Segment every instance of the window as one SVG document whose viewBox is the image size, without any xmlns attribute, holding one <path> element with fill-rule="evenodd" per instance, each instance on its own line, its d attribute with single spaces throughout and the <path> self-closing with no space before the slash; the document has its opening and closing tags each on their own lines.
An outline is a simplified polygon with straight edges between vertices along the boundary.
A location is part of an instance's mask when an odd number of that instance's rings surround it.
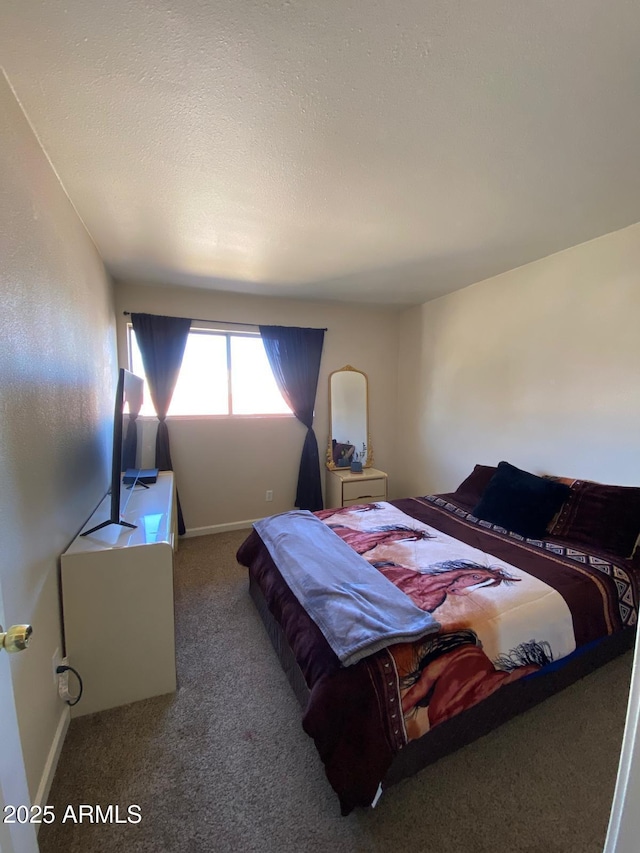
<svg viewBox="0 0 640 853">
<path fill-rule="evenodd" d="M 193 327 L 189 332 L 181 369 L 168 413 L 169 416 L 218 415 L 257 415 L 292 414 L 277 387 L 259 334 L 216 331 Z M 128 330 L 129 359 L 132 372 L 145 378 L 145 395 L 141 415 L 151 416 L 155 415 L 134 330 L 130 324 Z"/>
</svg>

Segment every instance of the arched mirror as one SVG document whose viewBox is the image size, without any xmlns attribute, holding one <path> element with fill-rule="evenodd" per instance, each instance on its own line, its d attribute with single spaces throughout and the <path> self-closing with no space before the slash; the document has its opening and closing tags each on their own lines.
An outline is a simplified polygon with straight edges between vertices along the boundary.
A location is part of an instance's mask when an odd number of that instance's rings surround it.
<svg viewBox="0 0 640 853">
<path fill-rule="evenodd" d="M 330 431 L 326 461 L 327 467 L 332 470 L 337 468 L 348 467 L 352 461 L 360 461 L 364 467 L 370 467 L 373 463 L 373 455 L 368 423 L 368 379 L 366 374 L 349 365 L 331 373 L 329 377 L 329 415 Z"/>
</svg>

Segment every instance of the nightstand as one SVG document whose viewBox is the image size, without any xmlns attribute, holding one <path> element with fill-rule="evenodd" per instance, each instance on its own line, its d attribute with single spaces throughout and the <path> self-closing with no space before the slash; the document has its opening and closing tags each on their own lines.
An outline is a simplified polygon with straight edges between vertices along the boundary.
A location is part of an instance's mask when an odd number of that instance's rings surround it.
<svg viewBox="0 0 640 853">
<path fill-rule="evenodd" d="M 380 470 L 372 468 L 364 468 L 362 473 L 358 474 L 352 473 L 349 468 L 343 469 L 327 470 L 326 497 L 326 507 L 329 508 L 387 500 L 387 474 Z"/>
</svg>

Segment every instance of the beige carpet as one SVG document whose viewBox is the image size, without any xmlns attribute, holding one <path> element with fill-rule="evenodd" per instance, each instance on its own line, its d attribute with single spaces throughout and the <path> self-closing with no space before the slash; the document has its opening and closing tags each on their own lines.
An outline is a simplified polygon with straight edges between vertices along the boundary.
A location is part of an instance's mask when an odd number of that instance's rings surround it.
<svg viewBox="0 0 640 853">
<path fill-rule="evenodd" d="M 41 827 L 41 852 L 214 853 L 261 851 L 268 853 L 326 853 L 382 851 L 445 853 L 602 853 L 623 730 L 632 657 L 630 653 L 482 739 L 385 792 L 376 810 L 361 810 L 343 819 L 314 747 L 300 727 L 301 712 L 248 596 L 245 570 L 236 564 L 234 554 L 245 535 L 243 531 L 182 541 L 176 564 L 176 603 L 179 692 L 72 721 L 49 800 L 60 818 L 68 804 L 119 804 L 121 816 L 132 803 L 141 806 L 142 822 L 138 825 L 55 824 Z"/>
</svg>

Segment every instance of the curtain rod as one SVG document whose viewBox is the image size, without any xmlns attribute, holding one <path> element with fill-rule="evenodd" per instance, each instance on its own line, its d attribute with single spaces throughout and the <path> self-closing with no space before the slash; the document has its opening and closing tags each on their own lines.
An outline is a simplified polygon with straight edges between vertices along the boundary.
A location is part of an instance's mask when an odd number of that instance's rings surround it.
<svg viewBox="0 0 640 853">
<path fill-rule="evenodd" d="M 192 322 L 198 322 L 215 324 L 218 323 L 222 325 L 237 325 L 246 327 L 251 326 L 255 328 L 259 328 L 259 324 L 234 321 L 224 321 L 214 320 L 199 318 L 191 318 Z M 130 316 L 132 312 L 127 311 L 123 311 L 123 315 Z M 327 328 L 323 328 L 322 331 L 327 331 Z M 262 324 L 265 325 L 272 325 L 270 324 Z"/>
</svg>

